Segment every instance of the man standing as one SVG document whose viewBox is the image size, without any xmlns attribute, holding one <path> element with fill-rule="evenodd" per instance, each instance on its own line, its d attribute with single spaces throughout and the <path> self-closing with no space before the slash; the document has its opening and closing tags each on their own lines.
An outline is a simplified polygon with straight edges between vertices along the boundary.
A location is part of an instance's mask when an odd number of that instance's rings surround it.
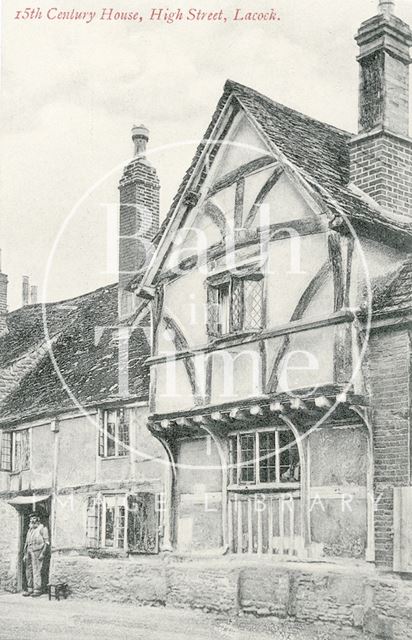
<svg viewBox="0 0 412 640">
<path fill-rule="evenodd" d="M 40 520 L 36 513 L 32 513 L 30 516 L 29 526 L 24 547 L 23 558 L 25 563 L 26 571 L 27 590 L 23 592 L 23 596 L 28 596 L 37 597 L 41 595 L 42 591 L 42 569 L 44 557 L 49 545 L 49 536 L 47 528 L 41 524 Z"/>
</svg>

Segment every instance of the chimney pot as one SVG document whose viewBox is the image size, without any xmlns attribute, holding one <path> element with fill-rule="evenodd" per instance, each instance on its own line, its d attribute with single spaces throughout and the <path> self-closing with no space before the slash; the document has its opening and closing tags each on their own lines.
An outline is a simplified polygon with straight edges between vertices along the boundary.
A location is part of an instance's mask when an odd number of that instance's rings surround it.
<svg viewBox="0 0 412 640">
<path fill-rule="evenodd" d="M 379 9 L 380 13 L 389 18 L 394 12 L 395 3 L 394 0 L 379 0 Z"/>
<path fill-rule="evenodd" d="M 146 151 L 147 143 L 149 140 L 149 130 L 142 124 L 138 126 L 133 126 L 132 131 L 132 139 L 134 143 L 135 147 L 135 156 L 144 156 Z"/>
</svg>

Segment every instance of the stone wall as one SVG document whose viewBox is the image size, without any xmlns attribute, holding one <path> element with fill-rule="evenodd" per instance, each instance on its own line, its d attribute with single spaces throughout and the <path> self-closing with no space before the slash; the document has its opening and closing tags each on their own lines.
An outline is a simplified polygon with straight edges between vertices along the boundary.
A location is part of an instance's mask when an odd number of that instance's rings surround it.
<svg viewBox="0 0 412 640">
<path fill-rule="evenodd" d="M 2 534 L 0 537 L 0 590 L 16 591 L 17 586 L 17 564 L 19 541 L 19 517 L 17 511 L 5 501 L 0 500 L 0 523 Z"/>
<path fill-rule="evenodd" d="M 370 638 L 385 638 L 389 640 L 412 640 L 412 584 L 395 576 L 380 576 L 366 565 L 347 567 L 328 565 L 291 563 L 285 564 L 265 561 L 239 560 L 232 558 L 188 560 L 183 557 L 140 557 L 117 559 L 95 559 L 85 556 L 53 554 L 52 578 L 68 581 L 72 596 L 99 600 L 203 609 L 234 615 L 241 613 L 287 618 L 304 623 L 325 623 L 339 629 L 346 629 L 349 637 L 357 630 L 363 630 L 371 634 Z"/>
<path fill-rule="evenodd" d="M 65 555 L 56 553 L 52 555 L 50 582 L 57 581 L 68 581 L 71 595 L 78 598 L 87 598 L 95 600 L 105 600 L 119 602 L 133 602 L 143 604 L 165 604 L 166 598 L 165 564 L 158 562 L 143 559 L 135 561 L 125 558 L 107 559 L 100 559 L 79 555 Z"/>
</svg>

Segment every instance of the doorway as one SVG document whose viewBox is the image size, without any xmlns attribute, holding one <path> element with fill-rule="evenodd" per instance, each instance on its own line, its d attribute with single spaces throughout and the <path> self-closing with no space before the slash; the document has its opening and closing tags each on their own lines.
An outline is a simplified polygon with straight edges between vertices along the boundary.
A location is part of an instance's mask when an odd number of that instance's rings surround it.
<svg viewBox="0 0 412 640">
<path fill-rule="evenodd" d="M 23 591 L 27 589 L 27 584 L 25 570 L 25 565 L 23 559 L 23 554 L 25 542 L 29 526 L 29 522 L 30 514 L 34 512 L 39 516 L 41 524 L 47 528 L 49 533 L 49 538 L 51 533 L 50 522 L 51 504 L 50 497 L 34 504 L 19 505 L 20 525 L 20 536 L 17 581 L 17 587 L 18 591 Z M 46 592 L 49 579 L 51 538 L 50 545 L 44 559 L 42 570 L 42 592 Z"/>
</svg>

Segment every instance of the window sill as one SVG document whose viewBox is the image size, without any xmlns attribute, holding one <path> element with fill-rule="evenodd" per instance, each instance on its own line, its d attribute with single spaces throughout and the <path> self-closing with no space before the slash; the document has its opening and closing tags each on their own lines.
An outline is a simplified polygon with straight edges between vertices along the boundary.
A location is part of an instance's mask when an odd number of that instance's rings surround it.
<svg viewBox="0 0 412 640">
<path fill-rule="evenodd" d="M 130 456 L 129 452 L 127 455 L 123 455 L 105 456 L 100 456 L 98 457 L 102 460 L 115 460 L 128 459 Z"/>
<path fill-rule="evenodd" d="M 235 492 L 243 492 L 247 493 L 256 492 L 272 491 L 283 492 L 281 491 L 287 492 L 292 490 L 296 491 L 300 491 L 300 482 L 284 482 L 280 483 L 270 483 L 248 484 L 244 484 L 240 485 L 234 484 L 228 485 L 227 490 Z"/>
</svg>

